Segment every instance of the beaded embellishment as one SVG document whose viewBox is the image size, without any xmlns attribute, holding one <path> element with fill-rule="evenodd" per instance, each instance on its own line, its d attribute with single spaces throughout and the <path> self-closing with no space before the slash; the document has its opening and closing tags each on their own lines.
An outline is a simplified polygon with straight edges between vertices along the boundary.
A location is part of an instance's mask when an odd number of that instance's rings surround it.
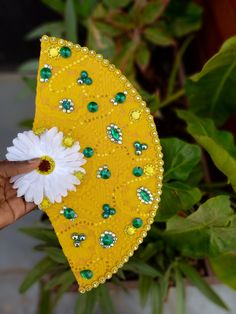
<svg viewBox="0 0 236 314">
<path fill-rule="evenodd" d="M 99 54 L 79 45 L 60 39 L 43 36 L 41 40 L 41 51 L 38 78 L 34 130 L 56 126 L 64 133 L 63 143 L 67 148 L 75 141 L 79 141 L 83 154 L 87 161 L 84 167 L 86 171 L 86 176 L 82 176 L 79 172 L 77 177 L 81 182 L 76 191 L 70 192 L 63 200 L 63 204 L 50 204 L 42 207 L 50 218 L 61 245 L 79 285 L 79 291 L 83 293 L 92 289 L 110 279 L 138 248 L 154 220 L 160 199 L 163 174 L 163 163 L 160 143 L 154 122 L 149 110 L 141 97 L 124 75 L 113 65 Z"/>
</svg>

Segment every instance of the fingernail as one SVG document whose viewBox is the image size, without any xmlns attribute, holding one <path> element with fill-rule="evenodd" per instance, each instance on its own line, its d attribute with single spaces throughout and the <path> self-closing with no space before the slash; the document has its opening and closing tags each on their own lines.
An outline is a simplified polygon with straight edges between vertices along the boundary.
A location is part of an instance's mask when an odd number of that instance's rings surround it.
<svg viewBox="0 0 236 314">
<path fill-rule="evenodd" d="M 29 162 L 27 163 L 31 164 L 36 163 L 40 161 L 40 158 L 35 158 L 27 161 Z"/>
</svg>

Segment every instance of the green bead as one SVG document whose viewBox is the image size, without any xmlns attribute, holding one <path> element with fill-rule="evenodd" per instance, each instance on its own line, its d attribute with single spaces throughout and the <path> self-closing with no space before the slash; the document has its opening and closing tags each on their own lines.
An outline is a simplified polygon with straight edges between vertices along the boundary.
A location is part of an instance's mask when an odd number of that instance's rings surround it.
<svg viewBox="0 0 236 314">
<path fill-rule="evenodd" d="M 102 217 L 105 219 L 109 218 L 109 213 L 105 212 L 103 214 L 102 212 Z"/>
<path fill-rule="evenodd" d="M 141 218 L 134 218 L 132 222 L 133 227 L 136 228 L 140 228 L 142 226 L 143 222 Z"/>
<path fill-rule="evenodd" d="M 120 92 L 116 94 L 115 98 L 115 102 L 120 103 L 124 103 L 126 99 L 126 95 L 122 92 Z"/>
<path fill-rule="evenodd" d="M 101 170 L 100 173 L 101 178 L 105 179 L 109 179 L 111 175 L 111 173 L 109 169 L 105 168 Z"/>
<path fill-rule="evenodd" d="M 64 212 L 63 214 L 66 219 L 72 219 L 76 218 L 76 214 L 74 210 L 71 208 L 66 208 L 65 207 Z"/>
<path fill-rule="evenodd" d="M 136 167 L 134 168 L 133 169 L 133 174 L 137 177 L 138 177 L 142 176 L 143 172 L 143 169 L 140 167 Z"/>
<path fill-rule="evenodd" d="M 90 269 L 86 269 L 81 271 L 80 272 L 81 277 L 88 280 L 92 278 L 93 277 L 93 273 Z"/>
<path fill-rule="evenodd" d="M 89 147 L 86 147 L 83 152 L 84 156 L 88 158 L 92 157 L 94 153 L 94 152 L 93 148 Z"/>
<path fill-rule="evenodd" d="M 110 246 L 114 241 L 113 236 L 110 234 L 105 234 L 102 238 L 102 242 L 104 246 Z"/>
<path fill-rule="evenodd" d="M 60 51 L 60 55 L 64 58 L 69 58 L 71 55 L 71 49 L 69 47 L 65 46 L 61 47 Z"/>
<path fill-rule="evenodd" d="M 40 77 L 45 80 L 47 80 L 52 76 L 52 72 L 50 68 L 49 67 L 45 67 L 41 69 L 40 72 Z"/>
<path fill-rule="evenodd" d="M 81 75 L 81 79 L 84 79 L 88 77 L 88 75 L 87 71 L 82 71 L 80 75 Z"/>
<path fill-rule="evenodd" d="M 110 208 L 109 213 L 110 211 L 110 215 L 115 215 L 116 214 L 116 210 L 114 208 Z"/>
<path fill-rule="evenodd" d="M 108 204 L 104 204 L 103 206 L 103 210 L 106 211 L 107 211 L 111 208 L 110 207 Z"/>
<path fill-rule="evenodd" d="M 95 102 L 90 102 L 89 104 L 88 102 L 87 108 L 88 106 L 88 111 L 91 112 L 97 112 L 98 110 L 98 104 Z"/>
<path fill-rule="evenodd" d="M 150 202 L 151 198 L 148 192 L 142 189 L 140 192 L 140 197 L 146 202 Z"/>
<path fill-rule="evenodd" d="M 68 110 L 72 109 L 71 108 L 71 101 L 68 100 L 64 100 L 62 103 L 62 105 L 63 109 Z"/>
<path fill-rule="evenodd" d="M 93 81 L 92 80 L 92 79 L 88 77 L 84 79 L 84 83 L 87 85 L 91 85 Z"/>
<path fill-rule="evenodd" d="M 113 127 L 111 130 L 111 136 L 117 141 L 119 141 L 120 137 L 120 133 L 118 129 Z"/>
</svg>

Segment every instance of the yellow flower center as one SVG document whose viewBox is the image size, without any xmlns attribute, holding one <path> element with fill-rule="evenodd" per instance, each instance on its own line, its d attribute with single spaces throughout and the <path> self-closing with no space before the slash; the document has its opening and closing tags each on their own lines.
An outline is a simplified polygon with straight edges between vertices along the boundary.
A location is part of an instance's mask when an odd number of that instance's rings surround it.
<svg viewBox="0 0 236 314">
<path fill-rule="evenodd" d="M 42 174 L 43 175 L 47 175 L 53 172 L 55 168 L 55 162 L 51 157 L 47 156 L 41 156 L 41 162 L 38 167 L 37 169 L 38 173 Z"/>
</svg>

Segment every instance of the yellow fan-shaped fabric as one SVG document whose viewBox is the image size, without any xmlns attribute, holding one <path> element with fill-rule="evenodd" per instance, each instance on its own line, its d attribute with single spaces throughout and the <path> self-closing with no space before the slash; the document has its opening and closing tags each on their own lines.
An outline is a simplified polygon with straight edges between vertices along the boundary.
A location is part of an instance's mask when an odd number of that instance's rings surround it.
<svg viewBox="0 0 236 314">
<path fill-rule="evenodd" d="M 100 55 L 86 48 L 61 39 L 43 36 L 41 42 L 41 51 L 37 84 L 36 111 L 33 130 L 37 133 L 46 128 L 56 127 L 64 133 L 64 145 L 70 145 L 74 140 L 79 142 L 87 160 L 84 166 L 86 174 L 78 173 L 77 176 L 81 178 L 81 183 L 77 188 L 76 192 L 70 192 L 60 204 L 42 204 L 52 223 L 61 245 L 79 285 L 79 289 L 81 293 L 88 291 L 109 279 L 133 254 L 146 235 L 155 216 L 160 199 L 163 170 L 163 164 L 160 144 L 153 118 L 141 97 L 122 73 Z M 68 219 L 60 213 L 63 208 L 72 208 L 78 216 L 74 219 Z M 78 236 L 84 235 L 85 239 L 79 238 L 80 244 L 74 245 Z M 72 103 L 74 111 L 67 111 Z"/>
</svg>

